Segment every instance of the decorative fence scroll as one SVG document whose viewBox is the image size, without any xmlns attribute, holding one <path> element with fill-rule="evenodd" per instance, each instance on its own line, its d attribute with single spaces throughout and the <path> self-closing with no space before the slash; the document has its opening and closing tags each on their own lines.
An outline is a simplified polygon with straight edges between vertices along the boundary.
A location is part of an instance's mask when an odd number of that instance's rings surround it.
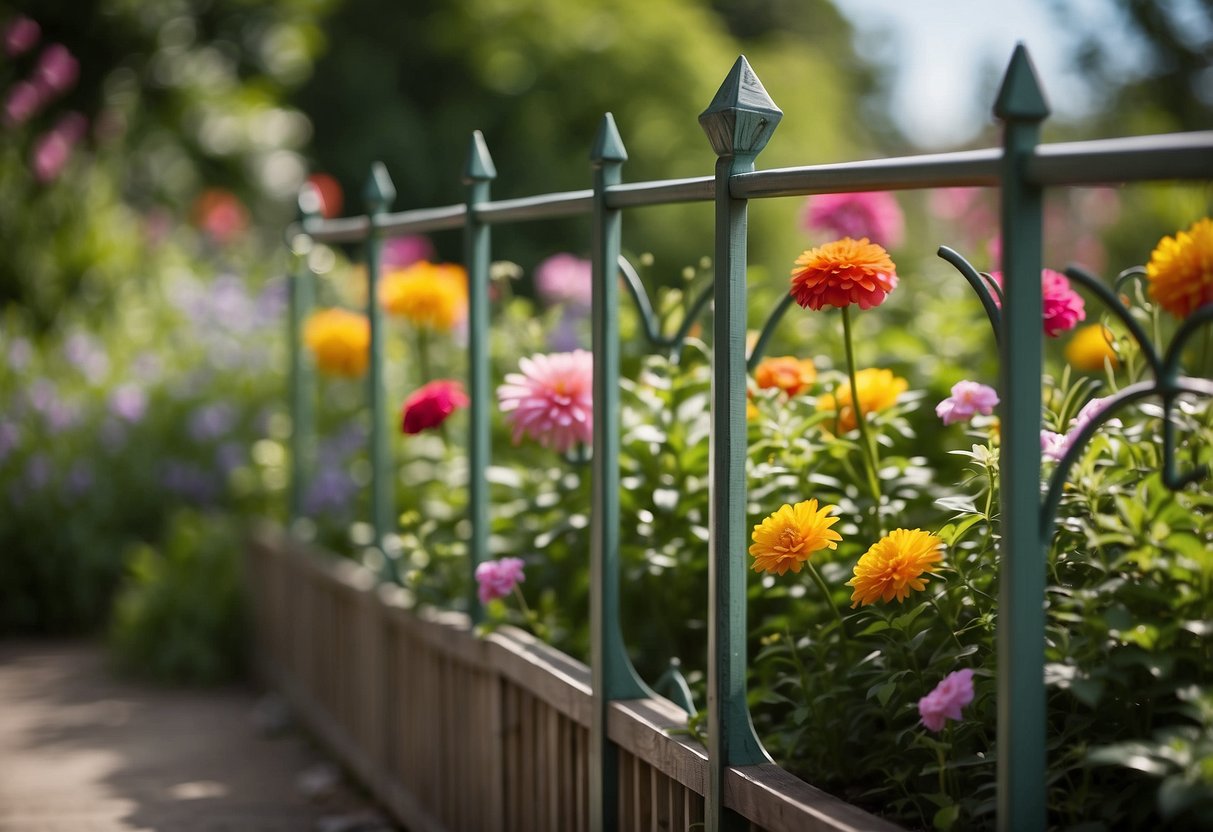
<svg viewBox="0 0 1213 832">
<path fill-rule="evenodd" d="M 470 571 L 487 559 L 489 434 L 488 289 L 492 225 L 571 215 L 589 215 L 592 223 L 594 384 L 591 665 L 588 669 L 523 634 L 507 630 L 479 639 L 469 631 L 481 612 L 475 597 L 468 600 L 469 614 L 425 615 L 404 609 L 395 591 L 361 568 L 311 554 L 289 539 L 267 537 L 253 547 L 252 570 L 263 664 L 320 733 L 411 829 L 687 829 L 883 829 L 891 826 L 810 787 L 773 765 L 753 732 L 746 703 L 746 370 L 758 361 L 790 298 L 774 309 L 751 354 L 745 355 L 747 201 L 835 192 L 974 186 L 1001 187 L 1005 290 L 996 305 L 990 284 L 953 250 L 939 251 L 975 288 L 994 327 L 1001 357 L 1002 543 L 999 628 L 998 823 L 1003 830 L 1045 829 L 1044 543 L 1050 539 L 1061 484 L 1082 443 L 1117 409 L 1149 396 L 1158 396 L 1168 417 L 1179 394 L 1213 395 L 1213 382 L 1180 376 L 1177 356 L 1186 338 L 1213 319 L 1209 307 L 1190 317 L 1165 355 L 1159 355 L 1108 288 L 1082 271 L 1069 272 L 1124 321 L 1149 361 L 1155 380 L 1126 387 L 1083 432 L 1055 471 L 1043 505 L 1040 494 L 1042 196 L 1049 186 L 1213 177 L 1213 132 L 1040 146 L 1039 124 L 1049 113 L 1027 54 L 1021 46 L 1013 55 L 994 109 L 1006 128 L 1001 149 L 758 171 L 754 162 L 783 117 L 744 58 L 739 58 L 700 121 L 718 158 L 715 176 L 623 185 L 626 151 L 610 115 L 605 116 L 591 153 L 593 188 L 493 203 L 488 192 L 496 171 L 481 134 L 474 133 L 466 169 L 467 201 L 462 205 L 389 213 L 394 191 L 382 166 L 374 166 L 368 185 L 369 216 L 319 220 L 314 193 L 301 197 L 302 220 L 287 235 L 298 252 L 314 242 L 365 244 L 371 313 L 372 501 L 376 540 L 382 546 L 390 531 L 391 479 L 382 397 L 382 323 L 375 303 L 380 241 L 386 234 L 463 228 L 469 281 Z M 697 316 L 712 303 L 713 365 L 707 750 L 669 731 L 685 724 L 685 713 L 649 690 L 629 663 L 619 623 L 619 273 L 655 349 L 675 350 Z M 712 200 L 716 208 L 714 280 L 676 333 L 660 333 L 641 280 L 619 251 L 623 213 L 632 207 Z M 312 304 L 306 271 L 292 285 L 293 514 L 298 518 L 311 441 L 308 368 L 299 355 L 300 323 Z M 1180 488 L 1208 472 L 1175 470 L 1173 426 L 1164 418 L 1167 485 Z M 396 578 L 386 557 L 385 579 Z"/>
</svg>

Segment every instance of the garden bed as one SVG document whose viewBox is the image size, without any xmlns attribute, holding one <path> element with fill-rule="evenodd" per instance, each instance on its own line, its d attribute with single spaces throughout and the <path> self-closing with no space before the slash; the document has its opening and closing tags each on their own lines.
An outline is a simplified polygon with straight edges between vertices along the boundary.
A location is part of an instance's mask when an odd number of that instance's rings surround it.
<svg viewBox="0 0 1213 832">
<path fill-rule="evenodd" d="M 265 680 L 287 694 L 301 718 L 410 830 L 589 830 L 590 669 L 517 628 L 505 627 L 482 637 L 473 634 L 465 614 L 407 609 L 397 588 L 379 585 L 372 573 L 356 564 L 308 548 L 273 530 L 261 530 L 249 547 L 249 571 L 258 647 L 258 669 Z M 678 731 L 686 727 L 686 713 L 661 697 L 611 703 L 607 734 L 620 750 L 619 809 L 622 829 L 683 830 L 701 822 L 708 767 L 706 748 Z M 812 830 L 893 830 L 898 828 L 808 785 L 772 764 L 730 769 L 723 802 L 750 821 L 753 829 L 774 832 Z"/>
</svg>

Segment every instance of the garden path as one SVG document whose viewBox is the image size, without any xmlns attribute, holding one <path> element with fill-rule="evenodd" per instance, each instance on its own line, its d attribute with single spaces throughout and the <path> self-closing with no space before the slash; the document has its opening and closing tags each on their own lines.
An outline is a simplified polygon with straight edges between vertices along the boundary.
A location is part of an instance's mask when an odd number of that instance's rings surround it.
<svg viewBox="0 0 1213 832">
<path fill-rule="evenodd" d="M 280 730 L 272 736 L 256 725 L 257 695 L 247 688 L 232 687 L 216 690 L 156 687 L 117 678 L 109 672 L 102 647 L 82 642 L 0 642 L 0 832 L 141 832 L 385 832 L 392 829 L 366 800 L 341 783 L 339 775 L 300 735 Z"/>
</svg>

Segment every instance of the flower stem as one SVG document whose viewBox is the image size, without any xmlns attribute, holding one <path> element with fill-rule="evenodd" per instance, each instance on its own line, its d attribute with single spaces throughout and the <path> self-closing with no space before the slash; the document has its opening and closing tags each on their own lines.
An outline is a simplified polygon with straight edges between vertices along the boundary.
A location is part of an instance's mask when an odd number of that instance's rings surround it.
<svg viewBox="0 0 1213 832">
<path fill-rule="evenodd" d="M 866 418 L 861 405 L 857 382 L 857 376 L 853 345 L 853 335 L 849 307 L 841 308 L 844 334 L 844 342 L 851 395 L 851 405 L 854 410 L 861 438 L 861 445 L 864 451 L 868 483 L 875 503 L 873 509 L 881 537 L 885 534 L 881 513 L 882 496 L 878 473 L 879 467 L 877 448 L 867 426 Z"/>
<path fill-rule="evenodd" d="M 421 384 L 427 384 L 433 380 L 433 376 L 430 362 L 429 347 L 429 331 L 427 327 L 423 326 L 417 326 L 417 353 L 418 365 L 421 377 Z"/>
<path fill-rule="evenodd" d="M 956 633 L 954 624 L 942 610 L 936 601 L 933 594 L 928 590 L 924 594 L 928 603 L 934 608 L 940 620 L 947 629 L 949 634 L 957 647 L 963 650 L 964 646 L 960 641 Z"/>
<path fill-rule="evenodd" d="M 844 642 L 848 639 L 844 621 L 840 611 L 837 606 L 833 601 L 828 587 L 818 571 L 810 560 L 806 560 L 805 563 L 813 580 L 821 591 L 827 604 L 834 613 L 837 619 L 839 627 L 839 631 Z"/>
</svg>

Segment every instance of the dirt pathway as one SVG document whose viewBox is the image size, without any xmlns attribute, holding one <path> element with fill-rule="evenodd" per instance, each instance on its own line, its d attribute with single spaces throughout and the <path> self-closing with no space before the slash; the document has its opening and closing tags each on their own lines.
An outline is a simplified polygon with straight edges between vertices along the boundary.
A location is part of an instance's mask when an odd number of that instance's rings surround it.
<svg viewBox="0 0 1213 832">
<path fill-rule="evenodd" d="M 245 688 L 206 691 L 150 687 L 117 678 L 108 672 L 103 651 L 97 645 L 59 642 L 0 643 L 0 832 L 109 832 L 143 830 L 162 832 L 370 832 L 390 829 L 367 801 L 342 783 L 320 753 L 292 730 L 270 736 L 254 723 L 257 695 Z"/>
</svg>

